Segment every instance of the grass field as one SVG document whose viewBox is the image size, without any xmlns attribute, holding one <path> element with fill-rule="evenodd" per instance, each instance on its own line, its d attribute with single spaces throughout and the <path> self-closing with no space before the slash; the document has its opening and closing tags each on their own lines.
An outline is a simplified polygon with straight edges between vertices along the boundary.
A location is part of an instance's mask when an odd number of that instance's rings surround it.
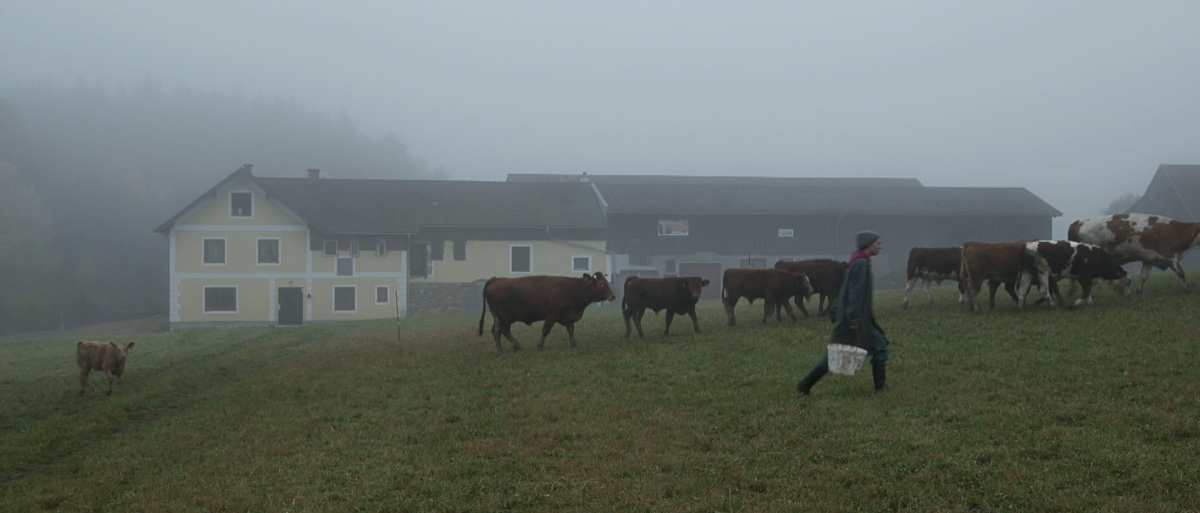
<svg viewBox="0 0 1200 513">
<path fill-rule="evenodd" d="M 938 305 L 930 309 L 919 294 L 901 311 L 899 290 L 876 293 L 877 316 L 892 341 L 888 393 L 873 394 L 869 371 L 853 378 L 830 375 L 807 397 L 798 396 L 793 384 L 823 353 L 830 325 L 824 318 L 759 325 L 760 303 L 738 307 L 739 325 L 730 329 L 718 302 L 701 302 L 701 334 L 692 333 L 688 319 L 677 319 L 670 338 L 661 337 L 662 316 L 646 315 L 646 339 L 626 339 L 618 307 L 593 305 L 577 328 L 580 347 L 568 348 L 565 330 L 556 326 L 542 351 L 533 350 L 541 325 L 513 327 L 527 350 L 497 354 L 488 333 L 477 337 L 478 314 L 403 320 L 398 338 L 396 321 L 137 335 L 104 340 L 134 341 L 122 393 L 104 396 L 104 375 L 93 373 L 94 398 L 79 398 L 73 339 L 0 340 L 0 511 L 899 511 L 1200 511 L 1200 292 L 1183 293 L 1174 275 L 1155 273 L 1142 297 L 1122 298 L 1098 289 L 1095 306 L 1053 311 L 1040 305 L 1022 313 L 1005 296 L 979 316 L 956 304 L 952 285 L 935 289 Z"/>
</svg>

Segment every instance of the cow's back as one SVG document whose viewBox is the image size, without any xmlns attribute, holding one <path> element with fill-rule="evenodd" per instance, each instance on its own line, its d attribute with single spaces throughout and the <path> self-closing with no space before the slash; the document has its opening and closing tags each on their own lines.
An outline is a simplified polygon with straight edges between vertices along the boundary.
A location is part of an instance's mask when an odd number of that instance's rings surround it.
<svg viewBox="0 0 1200 513">
<path fill-rule="evenodd" d="M 826 259 L 809 260 L 790 262 L 776 262 L 775 269 L 806 275 L 812 288 L 812 292 L 827 295 L 836 295 L 840 289 L 849 263 Z"/>
<path fill-rule="evenodd" d="M 1020 272 L 1021 256 L 1026 241 L 1015 241 L 1011 242 L 965 242 L 962 249 L 962 269 L 972 280 L 993 280 L 1012 281 L 1016 279 Z"/>
</svg>

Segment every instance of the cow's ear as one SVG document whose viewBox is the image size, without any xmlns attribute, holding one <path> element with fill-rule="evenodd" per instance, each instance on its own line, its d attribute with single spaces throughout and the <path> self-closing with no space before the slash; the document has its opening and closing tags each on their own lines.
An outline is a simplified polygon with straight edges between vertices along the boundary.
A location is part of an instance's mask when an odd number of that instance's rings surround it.
<svg viewBox="0 0 1200 513">
<path fill-rule="evenodd" d="M 131 350 L 134 347 L 135 343 L 133 342 L 129 342 L 126 347 Z"/>
<path fill-rule="evenodd" d="M 594 281 L 595 278 L 593 276 L 583 272 L 582 277 L 587 280 Z"/>
<path fill-rule="evenodd" d="M 117 348 L 117 346 L 115 342 L 109 342 L 109 345 L 114 348 Z"/>
<path fill-rule="evenodd" d="M 706 279 L 703 279 L 701 282 L 702 287 L 710 285 L 710 280 Z"/>
</svg>

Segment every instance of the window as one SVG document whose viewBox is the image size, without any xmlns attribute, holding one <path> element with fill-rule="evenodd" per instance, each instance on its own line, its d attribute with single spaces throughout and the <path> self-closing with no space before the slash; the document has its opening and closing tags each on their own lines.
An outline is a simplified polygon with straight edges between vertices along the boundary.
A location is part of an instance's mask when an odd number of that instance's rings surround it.
<svg viewBox="0 0 1200 513">
<path fill-rule="evenodd" d="M 237 287 L 227 286 L 206 286 L 204 289 L 204 312 L 209 313 L 237 313 Z"/>
<path fill-rule="evenodd" d="M 387 257 L 387 247 L 386 240 L 382 239 L 376 240 L 376 246 L 375 253 L 376 257 Z"/>
<path fill-rule="evenodd" d="M 253 195 L 249 192 L 230 192 L 230 217 L 252 217 L 252 211 Z"/>
<path fill-rule="evenodd" d="M 389 304 L 389 286 L 376 286 L 376 304 Z"/>
<path fill-rule="evenodd" d="M 431 242 L 430 249 L 431 247 L 431 259 L 434 261 L 442 261 L 444 258 L 444 241 L 436 240 Z"/>
<path fill-rule="evenodd" d="M 531 273 L 531 246 L 525 245 L 514 245 L 510 247 L 510 273 L 516 274 L 523 273 Z"/>
<path fill-rule="evenodd" d="M 591 256 L 572 256 L 572 271 L 577 272 L 591 272 Z"/>
<path fill-rule="evenodd" d="M 257 244 L 257 264 L 280 264 L 280 239 L 258 239 Z"/>
<path fill-rule="evenodd" d="M 226 263 L 226 240 L 222 238 L 217 238 L 209 239 L 203 239 L 203 258 L 202 263 L 209 265 L 221 265 Z"/>
<path fill-rule="evenodd" d="M 459 261 L 466 261 L 466 243 L 465 239 L 460 241 L 453 241 L 453 256 L 454 260 Z"/>
<path fill-rule="evenodd" d="M 358 257 L 360 254 L 360 244 L 358 240 L 352 240 L 350 243 L 350 248 L 349 252 L 351 257 Z"/>
<path fill-rule="evenodd" d="M 740 261 L 740 268 L 759 269 L 766 269 L 766 258 L 741 258 Z"/>
<path fill-rule="evenodd" d="M 336 257 L 338 253 L 338 244 L 336 240 L 324 240 L 324 255 L 328 257 Z"/>
<path fill-rule="evenodd" d="M 664 273 L 677 273 L 677 260 L 673 258 L 665 259 L 664 266 Z"/>
<path fill-rule="evenodd" d="M 354 259 L 351 257 L 338 257 L 336 261 L 336 276 L 354 276 Z"/>
<path fill-rule="evenodd" d="M 428 246 L 424 243 L 411 243 L 410 250 L 409 273 L 411 277 L 425 277 L 429 276 Z"/>
<path fill-rule="evenodd" d="M 336 286 L 334 289 L 334 311 L 339 312 L 352 312 L 356 311 L 355 298 L 356 300 L 356 287 L 352 286 Z"/>
</svg>

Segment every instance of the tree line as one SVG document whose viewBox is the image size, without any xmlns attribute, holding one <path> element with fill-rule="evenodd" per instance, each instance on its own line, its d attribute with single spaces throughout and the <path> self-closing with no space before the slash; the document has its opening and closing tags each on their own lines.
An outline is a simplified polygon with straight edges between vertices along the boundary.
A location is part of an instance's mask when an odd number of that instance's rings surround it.
<svg viewBox="0 0 1200 513">
<path fill-rule="evenodd" d="M 396 134 L 367 135 L 346 112 L 336 116 L 314 111 L 292 100 L 233 92 L 202 92 L 183 87 L 166 89 L 155 79 L 113 89 L 84 79 L 68 85 L 40 80 L 12 84 L 0 92 L 0 334 L 63 328 L 166 313 L 169 263 L 166 240 L 152 230 L 245 162 L 274 175 L 302 176 L 306 168 L 320 168 L 363 178 L 445 179 L 447 172 L 412 154 Z"/>
</svg>

